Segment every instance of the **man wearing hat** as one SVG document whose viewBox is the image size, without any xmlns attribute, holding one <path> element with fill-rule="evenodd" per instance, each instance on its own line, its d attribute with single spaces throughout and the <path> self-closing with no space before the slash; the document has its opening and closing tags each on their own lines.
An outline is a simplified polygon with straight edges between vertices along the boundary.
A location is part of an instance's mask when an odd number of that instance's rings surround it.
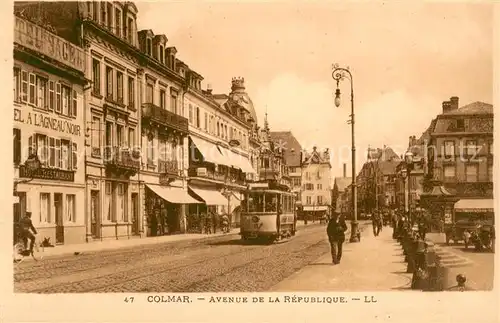
<svg viewBox="0 0 500 323">
<path fill-rule="evenodd" d="M 25 217 L 21 219 L 19 223 L 20 225 L 21 235 L 23 239 L 24 243 L 24 247 L 26 250 L 27 246 L 27 241 L 29 238 L 30 242 L 29 251 L 32 252 L 33 250 L 34 245 L 35 241 L 35 236 L 33 235 L 38 233 L 37 232 L 31 221 L 31 212 L 26 212 Z"/>
</svg>

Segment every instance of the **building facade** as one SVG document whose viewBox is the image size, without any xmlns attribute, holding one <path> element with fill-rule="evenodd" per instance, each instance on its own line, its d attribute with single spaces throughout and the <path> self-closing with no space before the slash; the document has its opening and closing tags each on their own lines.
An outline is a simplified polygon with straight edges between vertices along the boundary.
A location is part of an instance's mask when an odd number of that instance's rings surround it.
<svg viewBox="0 0 500 323">
<path fill-rule="evenodd" d="M 347 201 L 348 203 L 347 195 L 345 192 L 348 186 L 352 184 L 352 177 L 347 177 L 346 168 L 346 164 L 343 164 L 343 177 L 335 177 L 332 192 L 332 208 L 336 213 L 340 214 L 344 214 L 348 211 Z"/>
<path fill-rule="evenodd" d="M 310 153 L 305 153 L 302 165 L 302 188 L 301 201 L 303 208 L 304 214 L 309 215 L 312 219 L 320 217 L 328 213 L 331 205 L 331 172 L 330 155 L 328 149 L 323 152 L 318 152 L 317 147 L 313 147 L 313 151 Z"/>
<path fill-rule="evenodd" d="M 13 125 L 14 187 L 15 202 L 14 207 L 14 223 L 27 212 L 32 212 L 32 221 L 42 239 L 47 239 L 52 244 L 68 244 L 85 242 L 86 225 L 85 220 L 85 168 L 83 151 L 85 146 L 85 121 L 84 88 L 86 81 L 84 75 L 86 68 L 84 50 L 49 31 L 50 27 L 42 20 L 35 20 L 17 15 L 14 18 L 14 121 Z M 41 167 L 34 170 L 27 167 L 24 163 L 31 156 L 37 156 Z"/>
<path fill-rule="evenodd" d="M 257 120 L 252 101 L 246 92 L 243 78 L 233 78 L 231 85 L 231 91 L 228 95 L 224 94 L 213 94 L 210 88 L 205 91 L 201 89 L 202 76 L 183 64 L 186 71 L 187 85 L 186 93 L 184 97 L 184 108 L 188 115 L 189 125 L 189 147 L 188 158 L 189 162 L 188 183 L 190 194 L 202 203 L 198 205 L 192 205 L 189 210 L 190 227 L 197 226 L 201 219 L 209 214 L 228 214 L 232 226 L 238 226 L 240 221 L 239 217 L 242 192 L 246 190 L 246 180 L 248 175 L 250 179 L 256 172 L 251 164 L 255 164 L 254 155 L 250 154 L 249 136 Z"/>
<path fill-rule="evenodd" d="M 302 148 L 300 144 L 291 131 L 274 131 L 270 133 L 272 139 L 275 143 L 277 145 L 284 148 L 284 156 L 292 183 L 292 191 L 296 193 L 296 197 L 297 201 L 301 201 L 300 200 L 302 181 L 302 169 L 301 165 L 302 157 Z"/>
</svg>

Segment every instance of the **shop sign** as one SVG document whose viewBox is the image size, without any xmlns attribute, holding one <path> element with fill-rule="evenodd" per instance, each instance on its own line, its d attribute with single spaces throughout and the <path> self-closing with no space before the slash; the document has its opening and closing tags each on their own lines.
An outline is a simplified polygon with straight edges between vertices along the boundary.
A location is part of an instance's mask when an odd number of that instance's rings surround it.
<svg viewBox="0 0 500 323">
<path fill-rule="evenodd" d="M 14 42 L 28 48 L 52 58 L 68 66 L 83 72 L 85 69 L 85 55 L 83 49 L 56 35 L 37 25 L 19 17 L 15 17 L 14 32 Z"/>
<path fill-rule="evenodd" d="M 14 121 L 56 131 L 69 134 L 76 136 L 81 136 L 81 126 L 62 119 L 52 117 L 41 113 L 29 112 L 25 115 L 23 115 L 23 111 L 15 108 L 14 111 Z"/>
<path fill-rule="evenodd" d="M 40 168 L 33 170 L 28 169 L 23 164 L 19 168 L 19 177 L 24 178 L 31 178 L 49 180 L 61 181 L 74 182 L 74 171 L 62 170 L 58 169 L 46 168 Z"/>
</svg>

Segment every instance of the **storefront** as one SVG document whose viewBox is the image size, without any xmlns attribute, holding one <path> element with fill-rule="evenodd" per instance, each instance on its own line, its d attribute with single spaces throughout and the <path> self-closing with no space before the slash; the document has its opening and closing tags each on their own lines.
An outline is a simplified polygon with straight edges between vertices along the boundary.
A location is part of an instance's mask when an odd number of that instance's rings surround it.
<svg viewBox="0 0 500 323">
<path fill-rule="evenodd" d="M 455 221 L 464 219 L 490 221 L 494 221 L 494 199 L 461 199 L 455 203 L 454 209 L 455 215 Z"/>
</svg>

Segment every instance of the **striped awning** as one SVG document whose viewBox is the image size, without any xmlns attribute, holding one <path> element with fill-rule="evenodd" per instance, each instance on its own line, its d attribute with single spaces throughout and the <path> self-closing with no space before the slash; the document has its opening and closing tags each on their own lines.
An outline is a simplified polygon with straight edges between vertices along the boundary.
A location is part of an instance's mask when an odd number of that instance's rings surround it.
<svg viewBox="0 0 500 323">
<path fill-rule="evenodd" d="M 494 199 L 462 199 L 455 203 L 455 212 L 468 212 L 473 213 L 494 212 Z"/>
</svg>

